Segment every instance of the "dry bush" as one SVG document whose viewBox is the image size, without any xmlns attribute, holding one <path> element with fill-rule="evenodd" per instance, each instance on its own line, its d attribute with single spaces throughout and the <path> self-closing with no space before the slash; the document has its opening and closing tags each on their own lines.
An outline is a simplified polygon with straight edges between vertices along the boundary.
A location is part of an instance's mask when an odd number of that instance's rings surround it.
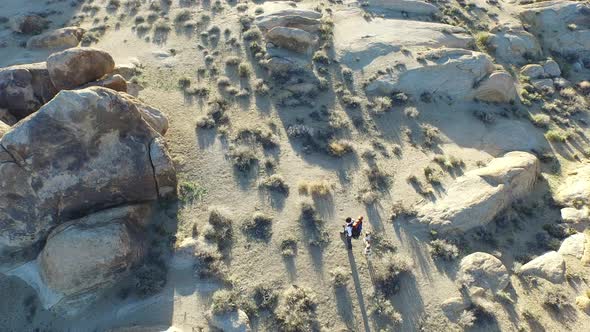
<svg viewBox="0 0 590 332">
<path fill-rule="evenodd" d="M 231 159 L 233 164 L 239 171 L 246 172 L 248 171 L 257 163 L 258 159 L 256 152 L 252 147 L 246 146 L 239 146 L 230 148 L 229 156 Z"/>
<path fill-rule="evenodd" d="M 245 233 L 254 238 L 262 240 L 269 240 L 272 235 L 272 226 L 273 220 L 271 217 L 257 211 L 252 217 L 242 223 L 242 229 Z"/>
<path fill-rule="evenodd" d="M 399 291 L 399 280 L 402 275 L 411 273 L 412 267 L 411 262 L 405 257 L 398 254 L 385 254 L 374 262 L 374 281 L 376 290 L 381 293 L 387 296 L 391 295 Z"/>
<path fill-rule="evenodd" d="M 297 238 L 290 236 L 289 236 L 281 240 L 280 246 L 281 254 L 284 257 L 292 257 L 296 255 L 297 251 L 297 242 L 298 242 Z"/>
<path fill-rule="evenodd" d="M 277 304 L 279 296 L 276 290 L 273 286 L 261 283 L 254 288 L 253 297 L 254 303 L 258 309 L 266 309 L 271 310 L 275 308 Z"/>
<path fill-rule="evenodd" d="M 328 145 L 328 150 L 329 154 L 335 157 L 341 157 L 349 153 L 352 153 L 354 150 L 351 142 L 344 140 L 337 140 L 330 142 Z"/>
<path fill-rule="evenodd" d="M 222 289 L 215 292 L 212 297 L 211 311 L 215 314 L 221 314 L 230 312 L 234 311 L 238 309 L 238 302 L 237 295 L 231 290 Z"/>
<path fill-rule="evenodd" d="M 299 183 L 298 188 L 299 193 L 303 195 L 310 195 L 316 197 L 322 197 L 331 196 L 332 192 L 332 184 L 325 180 L 320 180 L 316 181 L 312 180 L 310 181 L 303 181 Z"/>
<path fill-rule="evenodd" d="M 209 241 L 213 242 L 217 244 L 219 249 L 222 250 L 226 248 L 232 244 L 233 240 L 233 224 L 232 220 L 225 216 L 217 209 L 214 208 L 210 210 L 208 222 L 210 227 L 206 228 L 203 234 L 204 238 Z"/>
<path fill-rule="evenodd" d="M 284 291 L 281 297 L 276 313 L 277 320 L 281 331 L 290 332 L 305 332 L 315 330 L 315 325 L 316 315 L 315 313 L 317 304 L 315 294 L 309 289 L 293 285 Z"/>
<path fill-rule="evenodd" d="M 368 308 L 369 315 L 371 315 L 374 319 L 378 321 L 379 328 L 381 327 L 380 331 L 393 331 L 403 323 L 403 319 L 400 313 L 395 309 L 391 303 L 391 301 L 384 297 L 379 295 L 373 295 L 369 301 Z"/>
<path fill-rule="evenodd" d="M 449 261 L 457 259 L 459 255 L 459 251 L 457 246 L 443 239 L 437 239 L 430 242 L 429 251 L 431 255 L 435 258 L 440 258 Z"/>
<path fill-rule="evenodd" d="M 396 219 L 397 218 L 410 218 L 416 216 L 417 212 L 416 211 L 413 207 L 411 207 L 404 205 L 402 201 L 397 201 L 392 205 L 390 220 L 392 221 Z"/>
<path fill-rule="evenodd" d="M 273 174 L 265 179 L 261 182 L 260 186 L 273 191 L 288 195 L 289 191 L 289 187 L 286 183 L 282 176 L 281 176 L 277 174 Z"/>
<path fill-rule="evenodd" d="M 544 289 L 542 295 L 542 305 L 556 313 L 558 313 L 567 307 L 572 306 L 563 290 L 555 286 L 551 286 Z"/>
<path fill-rule="evenodd" d="M 350 271 L 340 266 L 335 268 L 330 272 L 332 283 L 334 287 L 345 287 L 347 283 L 350 278 Z"/>
</svg>

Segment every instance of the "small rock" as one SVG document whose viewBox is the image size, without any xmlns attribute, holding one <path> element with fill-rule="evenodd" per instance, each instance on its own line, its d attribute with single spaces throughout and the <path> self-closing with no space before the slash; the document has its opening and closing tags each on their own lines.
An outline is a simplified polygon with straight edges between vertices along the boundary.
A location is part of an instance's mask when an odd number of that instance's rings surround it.
<svg viewBox="0 0 590 332">
<path fill-rule="evenodd" d="M 535 64 L 530 64 L 521 68 L 520 72 L 521 74 L 531 78 L 534 79 L 540 78 L 544 77 L 545 73 L 544 69 L 541 65 Z"/>
<path fill-rule="evenodd" d="M 554 85 L 552 79 L 535 79 L 537 80 L 532 80 L 531 83 L 535 88 L 544 92 L 547 93 L 553 94 L 555 91 Z"/>
<path fill-rule="evenodd" d="M 222 331 L 245 332 L 250 332 L 251 330 L 249 319 L 248 315 L 243 311 L 238 309 L 238 310 L 220 314 L 216 314 L 210 313 L 207 315 L 208 323 L 212 326 Z"/>
<path fill-rule="evenodd" d="M 116 74 L 114 75 L 110 75 L 104 78 L 97 81 L 91 82 L 80 87 L 80 89 L 96 86 L 97 87 L 102 87 L 111 89 L 116 91 L 123 92 L 127 92 L 127 83 L 121 75 Z"/>
<path fill-rule="evenodd" d="M 527 276 L 536 276 L 547 280 L 553 283 L 562 283 L 565 279 L 565 262 L 561 254 L 554 251 L 550 251 L 532 260 L 521 267 L 518 272 L 520 275 Z"/>
<path fill-rule="evenodd" d="M 567 223 L 577 224 L 579 223 L 586 222 L 590 220 L 590 210 L 585 205 L 582 209 L 578 209 L 574 207 L 569 207 L 561 209 L 561 216 L 563 221 Z"/>
<path fill-rule="evenodd" d="M 579 233 L 572 235 L 565 239 L 559 248 L 558 253 L 564 256 L 568 255 L 578 258 L 576 259 L 581 259 L 583 255 L 586 241 L 586 237 L 584 233 Z"/>
<path fill-rule="evenodd" d="M 509 284 L 510 278 L 506 268 L 499 259 L 489 254 L 481 252 L 477 252 L 464 257 L 461 261 L 458 276 L 458 281 L 462 284 L 466 285 L 470 290 L 477 288 L 482 288 L 486 290 L 491 290 L 493 294 L 504 289 Z"/>
<path fill-rule="evenodd" d="M 545 74 L 552 78 L 561 76 L 561 71 L 559 66 L 557 62 L 553 60 L 547 60 L 543 66 L 543 68 L 545 72 Z"/>
</svg>

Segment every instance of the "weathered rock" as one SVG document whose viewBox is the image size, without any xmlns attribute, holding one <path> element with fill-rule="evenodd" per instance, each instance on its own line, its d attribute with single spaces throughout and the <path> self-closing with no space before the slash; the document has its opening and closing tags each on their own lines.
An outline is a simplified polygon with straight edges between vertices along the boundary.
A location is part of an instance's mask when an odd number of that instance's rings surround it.
<svg viewBox="0 0 590 332">
<path fill-rule="evenodd" d="M 300 29 L 309 32 L 314 33 L 319 31 L 320 21 L 322 14 L 311 10 L 289 9 L 258 15 L 255 20 L 255 24 L 263 31 L 268 31 L 276 27 L 287 27 Z"/>
<path fill-rule="evenodd" d="M 43 105 L 56 95 L 57 91 L 49 77 L 46 62 L 38 63 L 23 65 L 18 65 L 0 69 L 0 108 L 7 109 L 16 119 L 21 119 L 36 111 Z"/>
<path fill-rule="evenodd" d="M 471 303 L 461 297 L 455 297 L 449 299 L 445 301 L 441 304 L 441 308 L 447 317 L 453 321 L 460 317 L 460 315 L 463 311 L 468 309 L 471 305 Z"/>
<path fill-rule="evenodd" d="M 245 312 L 241 310 L 236 310 L 234 311 L 218 314 L 209 313 L 207 316 L 208 322 L 210 325 L 222 331 L 248 332 L 251 331 L 250 323 L 249 322 L 249 318 Z"/>
<path fill-rule="evenodd" d="M 493 71 L 494 67 L 490 57 L 482 53 L 457 49 L 442 49 L 428 52 L 425 57 L 429 62 L 423 66 L 404 70 L 394 70 L 379 77 L 367 85 L 366 90 L 368 94 L 390 95 L 395 92 L 403 92 L 417 97 L 426 92 L 436 95 L 444 95 L 453 99 L 464 100 L 472 99 L 474 95 L 473 85 Z M 451 79 L 454 84 L 449 84 Z"/>
<path fill-rule="evenodd" d="M 579 204 L 586 204 L 590 203 L 590 165 L 585 165 L 569 173 L 563 182 L 558 188 L 557 192 L 554 198 L 556 202 L 562 206 L 573 206 Z"/>
<path fill-rule="evenodd" d="M 584 233 L 577 233 L 566 238 L 562 243 L 558 251 L 558 253 L 564 256 L 568 255 L 580 259 L 583 257 L 586 240 L 586 237 Z"/>
<path fill-rule="evenodd" d="M 562 208 L 560 211 L 562 219 L 565 223 L 577 224 L 585 222 L 590 221 L 590 210 L 585 206 L 579 209 L 574 207 L 570 207 Z"/>
<path fill-rule="evenodd" d="M 461 176 L 448 188 L 446 196 L 433 203 L 429 203 L 418 210 L 418 220 L 440 231 L 465 231 L 478 226 L 484 226 L 492 220 L 515 200 L 525 197 L 532 189 L 540 172 L 538 159 L 530 153 L 514 151 L 506 154 L 502 157 L 493 159 L 486 167 L 470 171 Z"/>
<path fill-rule="evenodd" d="M 590 30 L 586 29 L 571 29 L 567 26 L 577 26 L 584 27 L 588 26 L 588 16 L 590 12 L 590 7 L 587 3 L 572 1 L 553 0 L 540 2 L 523 6 L 520 15 L 524 22 L 530 25 L 531 31 L 540 36 L 540 39 L 545 47 L 552 51 L 567 55 L 568 54 L 586 55 L 590 53 Z"/>
<path fill-rule="evenodd" d="M 136 64 L 134 63 L 130 63 L 128 64 L 121 64 L 117 65 L 113 71 L 113 74 L 118 74 L 125 78 L 127 80 L 129 80 L 140 72 L 140 70 Z"/>
<path fill-rule="evenodd" d="M 85 33 L 85 29 L 77 27 L 67 27 L 65 28 L 59 29 L 47 32 L 37 36 L 31 37 L 27 42 L 27 49 L 63 49 L 77 46 Z"/>
<path fill-rule="evenodd" d="M 144 119 L 147 115 L 130 99 L 112 90 L 94 87 L 82 90 L 65 90 L 24 121 L 22 121 L 0 139 L 0 218 L 3 222 L 0 232 L 0 261 L 18 262 L 28 259 L 39 250 L 35 245 L 42 242 L 53 227 L 65 221 L 108 207 L 158 199 L 159 191 L 169 194 L 171 162 L 168 155 L 162 151 L 163 147 L 156 139 L 162 137 Z M 158 183 L 162 183 L 165 187 L 159 190 Z M 151 157 L 157 157 L 155 165 Z"/>
<path fill-rule="evenodd" d="M 516 91 L 514 79 L 512 77 L 509 73 L 503 71 L 499 71 L 491 74 L 489 78 L 484 81 L 476 90 L 475 94 L 475 98 L 482 101 L 504 103 L 512 101 L 516 98 Z"/>
<path fill-rule="evenodd" d="M 14 17 L 12 21 L 12 27 L 13 31 L 25 34 L 39 34 L 49 26 L 49 21 L 41 16 L 34 14 L 25 14 Z"/>
<path fill-rule="evenodd" d="M 552 79 L 546 78 L 548 79 L 540 79 L 532 80 L 531 83 L 535 88 L 544 92 L 547 93 L 551 94 L 555 92 L 555 90 Z"/>
<path fill-rule="evenodd" d="M 42 304 L 47 308 L 52 308 L 62 314 L 71 315 L 78 313 L 92 303 L 100 296 L 102 291 L 112 286 L 126 274 L 129 270 L 143 255 L 144 250 L 137 230 L 142 228 L 149 214 L 149 206 L 143 205 L 136 205 L 104 210 L 81 219 L 71 221 L 58 226 L 49 234 L 46 243 L 37 260 L 39 267 L 40 275 L 45 287 L 49 288 L 51 292 L 59 295 Z"/>
<path fill-rule="evenodd" d="M 1 121 L 10 126 L 15 125 L 18 120 L 6 109 L 0 108 L 0 121 Z"/>
<path fill-rule="evenodd" d="M 9 131 L 11 130 L 11 126 L 10 126 L 2 121 L 0 119 L 0 138 Z"/>
<path fill-rule="evenodd" d="M 543 68 L 545 72 L 548 76 L 552 78 L 561 76 L 561 71 L 559 66 L 557 62 L 553 60 L 548 60 L 543 66 Z"/>
<path fill-rule="evenodd" d="M 545 71 L 543 67 L 543 66 L 536 64 L 530 64 L 523 66 L 520 71 L 521 74 L 531 78 L 533 79 L 542 78 L 545 76 Z"/>
<path fill-rule="evenodd" d="M 67 89 L 72 89 L 101 78 L 107 74 L 111 73 L 114 69 L 115 64 L 113 58 L 107 52 L 93 48 L 83 47 L 68 49 L 64 51 L 52 54 L 47 60 L 47 67 L 51 80 L 56 88 L 60 90 Z"/>
<path fill-rule="evenodd" d="M 525 58 L 540 56 L 541 52 L 541 48 L 536 38 L 531 34 L 523 29 L 522 26 L 498 26 L 491 30 L 493 34 L 489 41 L 490 45 L 495 51 L 496 56 L 504 61 L 512 63 L 521 63 L 527 60 Z"/>
<path fill-rule="evenodd" d="M 169 127 L 168 118 L 159 110 L 146 104 L 137 98 L 131 95 L 124 93 L 120 93 L 121 96 L 125 98 L 131 103 L 135 105 L 141 114 L 142 118 L 155 130 L 163 136 L 166 134 Z"/>
<path fill-rule="evenodd" d="M 523 276 L 534 276 L 542 278 L 554 283 L 562 283 L 565 279 L 565 262 L 561 254 L 554 251 L 550 251 L 536 258 L 525 264 L 519 269 L 518 273 Z"/>
<path fill-rule="evenodd" d="M 438 8 L 435 6 L 427 2 L 418 0 L 368 0 L 369 9 L 373 9 L 375 7 L 392 11 L 409 13 L 413 14 L 422 15 L 432 15 L 438 13 Z"/>
<path fill-rule="evenodd" d="M 274 27 L 265 34 L 266 40 L 271 42 L 276 45 L 283 48 L 298 52 L 305 53 L 316 43 L 316 38 L 310 33 L 298 28 L 280 27 Z"/>
<path fill-rule="evenodd" d="M 553 79 L 554 86 L 559 90 L 561 90 L 572 86 L 571 82 L 561 77 L 557 77 Z"/>
<path fill-rule="evenodd" d="M 173 326 L 165 325 L 145 326 L 147 325 L 135 325 L 137 326 L 121 327 L 107 330 L 107 332 L 187 332 L 181 328 Z"/>
<path fill-rule="evenodd" d="M 503 290 L 510 283 L 510 278 L 506 268 L 499 259 L 489 254 L 481 252 L 477 252 L 464 257 L 461 261 L 458 274 L 458 282 L 468 287 L 468 289 L 477 288 L 482 288 L 485 290 L 489 290 L 493 293 Z"/>
<path fill-rule="evenodd" d="M 110 75 L 100 80 L 88 83 L 79 88 L 82 89 L 89 87 L 102 87 L 111 89 L 116 91 L 123 92 L 127 92 L 127 83 L 125 79 L 120 75 L 116 74 L 114 75 Z"/>
</svg>

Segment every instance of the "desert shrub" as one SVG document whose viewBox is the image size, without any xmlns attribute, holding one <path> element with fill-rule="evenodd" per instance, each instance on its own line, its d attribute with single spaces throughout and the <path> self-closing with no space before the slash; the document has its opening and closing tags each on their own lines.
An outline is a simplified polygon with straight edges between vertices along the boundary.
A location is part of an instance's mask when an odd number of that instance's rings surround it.
<svg viewBox="0 0 590 332">
<path fill-rule="evenodd" d="M 332 283 L 334 287 L 345 287 L 350 277 L 350 272 L 346 269 L 342 267 L 336 267 L 330 272 Z"/>
<path fill-rule="evenodd" d="M 255 93 L 261 95 L 268 95 L 270 90 L 263 80 L 259 79 L 256 79 L 253 84 Z"/>
<path fill-rule="evenodd" d="M 167 272 L 164 263 L 160 262 L 159 264 L 147 263 L 140 266 L 134 274 L 136 292 L 141 297 L 148 297 L 161 291 L 167 283 Z"/>
<path fill-rule="evenodd" d="M 259 160 L 254 149 L 248 146 L 239 146 L 237 147 L 233 147 L 230 151 L 229 155 L 233 163 L 234 167 L 240 171 L 245 172 L 249 171 L 256 163 Z"/>
<path fill-rule="evenodd" d="M 195 252 L 195 256 L 198 262 L 197 269 L 195 271 L 200 278 L 215 278 L 225 280 L 227 271 L 227 269 L 222 260 L 223 258 L 222 254 L 220 253 L 218 249 L 210 246 L 201 245 L 199 249 Z"/>
<path fill-rule="evenodd" d="M 319 50 L 315 52 L 312 58 L 313 61 L 321 64 L 325 64 L 326 65 L 330 63 L 330 60 L 327 53 L 323 50 Z"/>
<path fill-rule="evenodd" d="M 244 40 L 249 41 L 257 41 L 261 39 L 262 35 L 261 31 L 257 28 L 251 28 L 243 34 L 243 36 Z"/>
<path fill-rule="evenodd" d="M 186 181 L 182 181 L 179 185 L 178 192 L 179 197 L 182 202 L 187 203 L 192 203 L 196 201 L 201 201 L 207 193 L 207 189 L 201 186 L 199 183 Z"/>
<path fill-rule="evenodd" d="M 465 166 L 465 164 L 463 160 L 459 159 L 454 156 L 451 156 L 447 157 L 443 155 L 438 155 L 434 157 L 433 158 L 433 162 L 437 163 L 438 165 L 447 170 L 452 170 L 456 168 L 461 168 Z"/>
<path fill-rule="evenodd" d="M 156 33 L 166 33 L 170 31 L 171 29 L 171 28 L 167 21 L 161 20 L 154 24 Z"/>
<path fill-rule="evenodd" d="M 385 254 L 374 263 L 374 281 L 376 290 L 387 296 L 391 295 L 399 291 L 399 281 L 401 276 L 405 274 L 411 273 L 411 264 L 407 258 L 397 254 Z"/>
<path fill-rule="evenodd" d="M 351 142 L 343 140 L 334 140 L 328 144 L 328 151 L 330 155 L 337 157 L 341 157 L 345 155 L 354 151 L 353 147 L 351 143 Z"/>
<path fill-rule="evenodd" d="M 275 289 L 270 285 L 264 284 L 260 284 L 254 287 L 253 298 L 255 304 L 257 308 L 262 309 L 274 309 L 276 306 L 278 301 L 279 295 Z"/>
<path fill-rule="evenodd" d="M 281 241 L 280 245 L 281 255 L 284 257 L 292 257 L 296 255 L 297 251 L 297 239 L 293 237 L 286 237 Z"/>
<path fill-rule="evenodd" d="M 232 244 L 233 238 L 233 224 L 232 220 L 222 214 L 219 210 L 215 209 L 210 209 L 208 221 L 211 227 L 207 229 L 204 233 L 204 237 L 208 240 L 213 242 L 217 244 L 219 249 L 221 250 L 227 247 Z"/>
<path fill-rule="evenodd" d="M 289 192 L 289 187 L 285 182 L 282 176 L 281 176 L 277 174 L 273 174 L 265 179 L 261 182 L 261 186 L 267 189 L 281 193 L 286 194 L 290 193 Z"/>
<path fill-rule="evenodd" d="M 190 87 L 191 83 L 191 79 L 188 77 L 180 77 L 178 81 L 178 85 L 181 89 L 185 89 L 189 87 Z"/>
<path fill-rule="evenodd" d="M 398 326 L 402 324 L 403 320 L 401 314 L 396 310 L 388 299 L 379 295 L 371 297 L 368 306 L 368 313 L 375 319 L 379 321 L 379 325 L 383 328 L 380 330 L 395 330 L 393 325 Z"/>
<path fill-rule="evenodd" d="M 487 32 L 479 32 L 475 37 L 476 44 L 479 49 L 485 52 L 489 52 L 492 50 L 491 41 L 492 34 L 491 34 Z"/>
<path fill-rule="evenodd" d="M 191 12 L 187 9 L 183 9 L 177 13 L 174 19 L 175 22 L 179 23 L 184 22 L 190 20 L 191 16 Z"/>
<path fill-rule="evenodd" d="M 383 171 L 375 164 L 370 166 L 364 170 L 366 176 L 370 186 L 373 189 L 384 189 L 388 187 L 390 182 L 390 178 L 388 174 Z"/>
<path fill-rule="evenodd" d="M 566 294 L 562 290 L 555 286 L 545 288 L 542 294 L 542 304 L 547 308 L 555 312 L 559 312 L 566 307 L 571 305 L 568 299 Z"/>
<path fill-rule="evenodd" d="M 225 59 L 225 64 L 228 66 L 237 66 L 241 63 L 241 59 L 239 57 L 235 56 L 230 56 Z"/>
<path fill-rule="evenodd" d="M 231 83 L 230 79 L 226 76 L 219 76 L 217 80 L 217 85 L 220 87 L 226 87 L 230 85 L 231 85 Z"/>
<path fill-rule="evenodd" d="M 352 82 L 353 78 L 353 71 L 349 68 L 343 68 L 341 72 L 342 75 L 345 81 Z"/>
<path fill-rule="evenodd" d="M 317 217 L 316 212 L 316 210 L 312 202 L 307 201 L 303 201 L 300 206 L 301 208 L 301 216 L 303 220 L 309 221 L 313 221 Z"/>
<path fill-rule="evenodd" d="M 479 110 L 473 110 L 473 116 L 480 120 L 483 123 L 487 125 L 493 124 L 496 120 L 492 112 L 477 109 Z"/>
<path fill-rule="evenodd" d="M 236 294 L 230 290 L 222 289 L 217 291 L 212 295 L 211 311 L 215 314 L 221 314 L 237 310 L 238 306 L 238 300 Z"/>
<path fill-rule="evenodd" d="M 304 181 L 299 183 L 298 188 L 299 193 L 303 195 L 310 195 L 316 197 L 322 197 L 331 196 L 332 185 L 328 181 L 324 180 L 312 180 L 310 181 Z"/>
<path fill-rule="evenodd" d="M 440 258 L 449 261 L 454 260 L 458 257 L 459 253 L 457 246 L 443 239 L 437 239 L 430 242 L 429 252 L 432 256 L 436 258 Z"/>
<path fill-rule="evenodd" d="M 549 125 L 551 120 L 550 116 L 549 116 L 545 114 L 536 114 L 531 117 L 531 119 L 532 123 L 536 126 L 542 128 L 547 128 Z"/>
<path fill-rule="evenodd" d="M 424 137 L 424 144 L 427 146 L 433 146 L 439 141 L 440 137 L 440 131 L 435 127 L 431 125 L 427 124 L 421 124 L 420 126 L 422 133 Z"/>
<path fill-rule="evenodd" d="M 374 110 L 378 112 L 384 112 L 390 109 L 393 105 L 392 99 L 388 97 L 377 97 L 373 102 Z"/>
<path fill-rule="evenodd" d="M 408 206 L 404 205 L 402 201 L 398 201 L 393 204 L 393 205 L 391 209 L 390 218 L 391 222 L 397 218 L 407 218 L 414 217 L 417 213 L 413 208 Z"/>
<path fill-rule="evenodd" d="M 252 73 L 252 69 L 250 65 L 246 63 L 240 63 L 238 67 L 238 73 L 240 77 L 245 78 L 249 78 Z"/>
<path fill-rule="evenodd" d="M 283 292 L 281 299 L 276 312 L 277 320 L 282 331 L 289 332 L 302 332 L 314 330 L 316 303 L 315 294 L 309 289 L 293 285 Z"/>
<path fill-rule="evenodd" d="M 439 184 L 441 183 L 440 174 L 437 170 L 429 166 L 426 166 L 423 171 L 426 179 L 428 183 L 435 184 Z"/>
<path fill-rule="evenodd" d="M 257 211 L 252 217 L 243 222 L 242 226 L 242 230 L 248 235 L 254 238 L 262 240 L 268 240 L 272 235 L 272 224 L 273 220 L 271 217 Z"/>
<path fill-rule="evenodd" d="M 550 129 L 552 130 L 548 130 L 545 134 L 546 139 L 553 142 L 565 142 L 570 138 L 570 134 L 567 132 L 563 130 L 559 129 Z"/>
<path fill-rule="evenodd" d="M 476 320 L 476 317 L 473 311 L 468 310 L 464 310 L 459 317 L 457 324 L 464 329 L 467 329 L 472 328 Z"/>
</svg>

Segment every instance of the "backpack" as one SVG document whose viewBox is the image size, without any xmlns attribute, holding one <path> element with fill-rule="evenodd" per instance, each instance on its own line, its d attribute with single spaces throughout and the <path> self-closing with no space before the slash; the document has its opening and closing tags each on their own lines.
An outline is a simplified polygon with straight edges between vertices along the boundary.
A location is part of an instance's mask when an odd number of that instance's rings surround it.
<svg viewBox="0 0 590 332">
<path fill-rule="evenodd" d="M 361 235 L 362 229 L 362 222 L 358 223 L 353 227 L 353 229 L 352 233 L 353 237 L 357 238 Z"/>
</svg>

